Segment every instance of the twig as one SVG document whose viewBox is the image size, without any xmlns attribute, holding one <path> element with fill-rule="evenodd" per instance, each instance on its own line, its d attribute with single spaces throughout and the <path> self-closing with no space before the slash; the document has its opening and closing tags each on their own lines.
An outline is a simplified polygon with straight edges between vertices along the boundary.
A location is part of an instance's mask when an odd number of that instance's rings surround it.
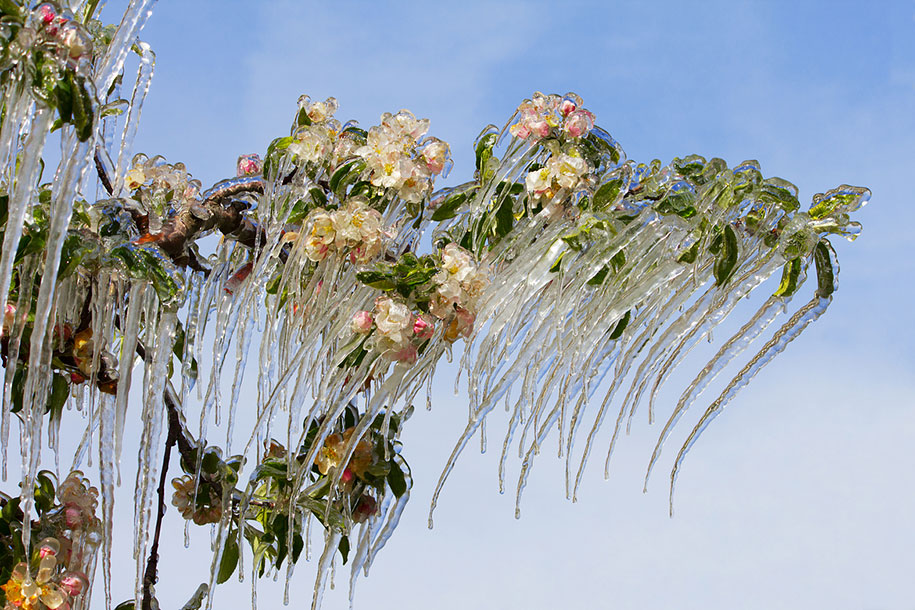
<svg viewBox="0 0 915 610">
<path fill-rule="evenodd" d="M 143 581 L 143 596 L 141 602 L 141 610 L 153 610 L 152 605 L 153 596 L 152 589 L 157 580 L 158 552 L 162 520 L 165 513 L 165 485 L 168 475 L 171 449 L 177 443 L 180 431 L 180 424 L 177 419 L 171 416 L 171 410 L 169 410 L 169 424 L 162 466 L 157 493 L 158 501 L 156 522 L 152 546 L 151 546 Z"/>
</svg>

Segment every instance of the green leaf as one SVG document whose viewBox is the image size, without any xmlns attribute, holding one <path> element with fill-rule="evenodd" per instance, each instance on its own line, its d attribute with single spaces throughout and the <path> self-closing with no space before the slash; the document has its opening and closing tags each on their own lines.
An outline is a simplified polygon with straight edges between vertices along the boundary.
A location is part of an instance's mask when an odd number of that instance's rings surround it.
<svg viewBox="0 0 915 610">
<path fill-rule="evenodd" d="M 11 412 L 14 413 L 21 411 L 24 405 L 24 401 L 25 371 L 25 367 L 17 367 L 13 380 L 11 389 L 12 395 L 11 401 L 12 403 Z"/>
<path fill-rule="evenodd" d="M 689 186 L 681 182 L 669 190 L 659 202 L 655 206 L 658 212 L 662 214 L 675 214 L 683 218 L 690 218 L 696 215 L 697 211 L 693 205 L 696 199 L 696 195 Z"/>
<path fill-rule="evenodd" d="M 91 137 L 93 128 L 93 115 L 92 98 L 85 85 L 85 81 L 84 77 L 79 76 L 70 82 L 73 89 L 73 122 L 77 136 L 80 141 L 86 141 Z M 68 79 L 73 77 L 68 74 Z"/>
<path fill-rule="evenodd" d="M 723 240 L 717 257 L 714 264 L 713 271 L 717 286 L 721 286 L 725 284 L 731 276 L 737 267 L 738 255 L 738 243 L 736 235 L 733 229 L 730 225 L 726 225 L 723 232 Z"/>
<path fill-rule="evenodd" d="M 559 255 L 556 260 L 550 268 L 550 273 L 558 273 L 561 269 L 561 265 L 566 251 L 564 250 Z"/>
<path fill-rule="evenodd" d="M 296 119 L 296 125 L 301 127 L 304 126 L 309 126 L 313 123 L 309 116 L 308 118 L 307 112 L 305 108 L 301 108 L 297 114 Z"/>
<path fill-rule="evenodd" d="M 268 146 L 265 156 L 262 169 L 262 173 L 265 179 L 270 180 L 274 179 L 273 173 L 280 159 L 294 139 L 291 136 L 274 139 Z"/>
<path fill-rule="evenodd" d="M 514 222 L 514 218 L 513 207 L 514 201 L 510 196 L 505 196 L 496 212 L 496 233 L 500 239 L 508 234 L 512 229 Z"/>
<path fill-rule="evenodd" d="M 801 275 L 802 265 L 801 257 L 797 257 L 785 263 L 782 274 L 781 280 L 778 288 L 773 296 L 780 297 L 788 297 L 793 295 L 797 290 L 799 286 L 799 279 Z"/>
<path fill-rule="evenodd" d="M 870 193 L 868 189 L 844 185 L 836 189 L 829 191 L 825 195 L 819 194 L 814 196 L 814 204 L 808 212 L 812 219 L 819 219 L 837 212 L 847 214 L 856 210 L 868 200 Z"/>
<path fill-rule="evenodd" d="M 347 564 L 350 547 L 348 537 L 344 535 L 340 539 L 340 541 L 338 545 L 338 549 L 341 555 L 343 565 Z"/>
<path fill-rule="evenodd" d="M 35 505 L 39 514 L 40 515 L 52 508 L 54 504 L 55 496 L 54 482 L 51 478 L 52 474 L 48 471 L 41 471 L 36 475 L 34 498 Z"/>
<path fill-rule="evenodd" d="M 695 262 L 698 256 L 700 240 L 696 240 L 688 249 L 684 251 L 678 256 L 677 261 L 682 263 L 691 264 Z"/>
<path fill-rule="evenodd" d="M 674 168 L 681 176 L 688 178 L 692 178 L 702 174 L 706 164 L 705 158 L 699 155 L 690 155 L 682 159 L 677 157 L 671 162 Z"/>
<path fill-rule="evenodd" d="M 393 290 L 396 286 L 388 274 L 380 271 L 362 271 L 357 273 L 357 277 L 362 283 L 374 288 L 385 291 Z"/>
<path fill-rule="evenodd" d="M 618 339 L 622 334 L 628 325 L 630 321 L 631 315 L 631 310 L 628 310 L 625 314 L 616 324 L 611 332 L 609 339 L 614 340 Z"/>
<path fill-rule="evenodd" d="M 341 164 L 332 175 L 329 181 L 330 190 L 337 195 L 341 200 L 345 198 L 344 193 L 345 188 L 348 183 L 356 179 L 366 167 L 366 162 L 359 158 L 356 158 Z"/>
<path fill-rule="evenodd" d="M 814 248 L 814 258 L 816 266 L 818 287 L 816 292 L 817 296 L 824 298 L 830 296 L 837 288 L 835 260 L 835 253 L 830 243 L 826 239 L 821 239 Z"/>
<path fill-rule="evenodd" d="M 609 266 L 605 265 L 593 276 L 587 281 L 587 284 L 593 286 L 597 286 L 601 285 L 604 281 L 610 270 Z"/>
<path fill-rule="evenodd" d="M 761 201 L 774 204 L 788 212 L 793 212 L 800 208 L 800 204 L 797 195 L 798 190 L 796 186 L 789 182 L 779 178 L 769 178 L 763 182 L 760 189 L 759 198 Z"/>
<path fill-rule="evenodd" d="M 404 474 L 398 463 L 391 459 L 390 464 L 390 468 L 386 478 L 391 490 L 398 499 L 407 491 L 407 486 Z"/>
<path fill-rule="evenodd" d="M 239 557 L 239 550 L 236 532 L 230 530 L 228 534 L 220 563 L 216 581 L 218 585 L 226 582 L 234 572 L 237 566 Z"/>
<path fill-rule="evenodd" d="M 467 199 L 467 192 L 462 192 L 453 194 L 446 198 L 433 212 L 431 219 L 438 222 L 449 219 L 455 216 L 460 207 Z"/>
<path fill-rule="evenodd" d="M 623 183 L 622 179 L 615 179 L 604 184 L 595 192 L 592 202 L 592 209 L 598 211 L 602 211 L 615 202 Z"/>
<path fill-rule="evenodd" d="M 493 155 L 492 151 L 497 141 L 498 134 L 494 133 L 488 133 L 478 140 L 475 150 L 475 166 L 481 182 L 491 177 L 483 174 L 487 166 L 487 162 L 491 159 Z"/>
<path fill-rule="evenodd" d="M 60 118 L 63 124 L 71 121 L 73 110 L 73 99 L 74 93 L 72 83 L 73 83 L 72 76 L 68 73 L 67 78 L 59 79 L 54 89 L 55 98 Z"/>
<path fill-rule="evenodd" d="M 65 376 L 58 373 L 54 373 L 52 382 L 52 386 L 45 412 L 50 414 L 51 420 L 56 420 L 60 418 L 64 406 L 69 395 L 69 384 Z"/>
</svg>

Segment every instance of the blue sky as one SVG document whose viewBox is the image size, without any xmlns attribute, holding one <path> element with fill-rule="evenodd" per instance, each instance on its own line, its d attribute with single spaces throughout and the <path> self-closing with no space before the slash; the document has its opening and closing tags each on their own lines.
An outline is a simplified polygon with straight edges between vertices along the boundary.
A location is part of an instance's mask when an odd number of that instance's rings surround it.
<svg viewBox="0 0 915 610">
<path fill-rule="evenodd" d="M 856 243 L 834 242 L 842 265 L 839 291 L 829 312 L 759 376 L 693 449 L 679 480 L 675 519 L 668 519 L 664 469 L 670 467 L 671 451 L 645 496 L 640 482 L 658 430 L 641 420 L 620 446 L 609 482 L 594 463 L 578 504 L 564 500 L 561 464 L 544 452 L 530 480 L 520 522 L 513 518 L 513 498 L 497 494 L 497 453 L 466 452 L 446 487 L 432 532 L 425 523 L 432 486 L 465 420 L 465 402 L 451 393 L 453 369 L 440 370 L 432 413 L 420 412 L 411 420 L 403 438 L 417 484 L 400 528 L 357 591 L 357 608 L 765 608 L 913 608 L 915 425 L 911 180 L 915 167 L 915 2 L 892 2 L 486 2 L 220 2 L 159 2 L 142 36 L 157 51 L 157 66 L 135 149 L 184 163 L 205 185 L 232 174 L 237 154 L 264 151 L 271 138 L 286 134 L 299 94 L 340 100 L 338 117 L 372 125 L 381 113 L 405 107 L 432 121 L 431 133 L 451 142 L 455 159 L 452 182 L 464 181 L 472 171 L 471 142 L 487 123 L 502 124 L 521 100 L 534 92 L 577 92 L 634 160 L 669 159 L 692 153 L 723 157 L 731 164 L 758 158 L 766 175 L 779 175 L 798 184 L 803 200 L 844 182 L 872 189 L 872 202 L 857 214 L 865 229 Z M 162 607 L 179 607 L 205 575 L 206 532 L 195 534 L 192 550 L 183 550 L 177 514 L 169 513 L 175 543 L 162 549 Z M 248 582 L 216 592 L 218 607 L 245 608 Z M 292 590 L 294 608 L 310 598 L 312 567 L 300 565 Z M 283 586 L 267 581 L 258 589 L 261 607 L 277 607 Z M 345 577 L 342 571 L 325 607 L 345 608 Z M 131 571 L 116 584 L 115 599 L 127 598 Z M 489 428 L 497 439 L 504 424 L 497 413 Z"/>
</svg>

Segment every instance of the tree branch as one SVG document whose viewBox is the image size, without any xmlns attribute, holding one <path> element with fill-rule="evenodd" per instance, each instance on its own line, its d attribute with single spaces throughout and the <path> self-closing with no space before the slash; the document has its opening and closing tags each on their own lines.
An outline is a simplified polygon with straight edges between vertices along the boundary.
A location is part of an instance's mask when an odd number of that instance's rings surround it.
<svg viewBox="0 0 915 610">
<path fill-rule="evenodd" d="M 165 512 L 165 486 L 168 475 L 171 449 L 176 443 L 180 434 L 180 424 L 176 426 L 177 419 L 172 418 L 170 409 L 168 431 L 157 493 L 157 514 L 154 535 L 144 575 L 143 592 L 141 603 L 142 610 L 153 610 L 152 603 L 153 599 L 152 588 L 157 581 L 158 551 L 162 522 Z"/>
</svg>

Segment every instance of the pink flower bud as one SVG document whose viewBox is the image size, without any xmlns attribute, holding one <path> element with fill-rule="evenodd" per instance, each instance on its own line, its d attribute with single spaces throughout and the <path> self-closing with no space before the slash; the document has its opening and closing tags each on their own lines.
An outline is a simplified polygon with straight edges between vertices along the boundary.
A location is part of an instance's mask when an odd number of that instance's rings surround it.
<svg viewBox="0 0 915 610">
<path fill-rule="evenodd" d="M 567 133 L 571 136 L 576 138 L 586 134 L 594 127 L 594 115 L 589 111 L 582 109 L 573 112 L 567 119 L 564 126 Z"/>
<path fill-rule="evenodd" d="M 69 529 L 79 529 L 82 524 L 82 514 L 80 508 L 70 505 L 65 510 L 65 520 L 66 524 Z"/>
<path fill-rule="evenodd" d="M 533 134 L 541 138 L 547 137 L 550 131 L 550 127 L 547 121 L 542 119 L 539 119 L 531 121 L 527 125 L 532 133 Z"/>
<path fill-rule="evenodd" d="M 375 514 L 377 507 L 377 501 L 372 497 L 367 495 L 363 495 L 353 512 L 353 520 L 357 523 L 361 523 L 367 520 L 371 516 Z"/>
<path fill-rule="evenodd" d="M 434 332 L 434 324 L 420 316 L 416 318 L 413 328 L 413 332 L 416 337 L 423 340 L 430 338 Z"/>
<path fill-rule="evenodd" d="M 61 578 L 59 584 L 60 588 L 64 590 L 68 595 L 73 596 L 80 595 L 87 582 L 87 578 L 77 572 L 70 571 L 64 574 Z"/>
<path fill-rule="evenodd" d="M 343 472 L 341 478 L 341 480 L 345 483 L 349 483 L 353 478 L 353 473 L 350 468 L 346 468 Z"/>
<path fill-rule="evenodd" d="M 512 125 L 509 130 L 512 135 L 520 139 L 527 139 L 530 135 L 530 131 L 526 125 L 522 122 Z"/>
<path fill-rule="evenodd" d="M 563 99 L 560 105 L 559 109 L 561 113 L 564 117 L 567 116 L 575 110 L 576 110 L 576 104 L 572 100 L 568 99 Z"/>
<path fill-rule="evenodd" d="M 367 311 L 358 311 L 353 317 L 351 324 L 352 331 L 357 334 L 366 334 L 371 331 L 373 320 L 371 313 Z"/>
<path fill-rule="evenodd" d="M 393 353 L 392 357 L 395 361 L 410 365 L 414 365 L 418 358 L 418 352 L 416 346 L 411 343 L 401 349 Z"/>
<path fill-rule="evenodd" d="M 56 16 L 53 6 L 49 4 L 43 4 L 38 7 L 38 10 L 42 23 L 47 26 L 47 25 L 51 24 Z"/>
<path fill-rule="evenodd" d="M 262 161 L 257 154 L 247 154 L 239 157 L 237 163 L 237 176 L 247 176 L 261 173 L 262 169 Z"/>
</svg>

